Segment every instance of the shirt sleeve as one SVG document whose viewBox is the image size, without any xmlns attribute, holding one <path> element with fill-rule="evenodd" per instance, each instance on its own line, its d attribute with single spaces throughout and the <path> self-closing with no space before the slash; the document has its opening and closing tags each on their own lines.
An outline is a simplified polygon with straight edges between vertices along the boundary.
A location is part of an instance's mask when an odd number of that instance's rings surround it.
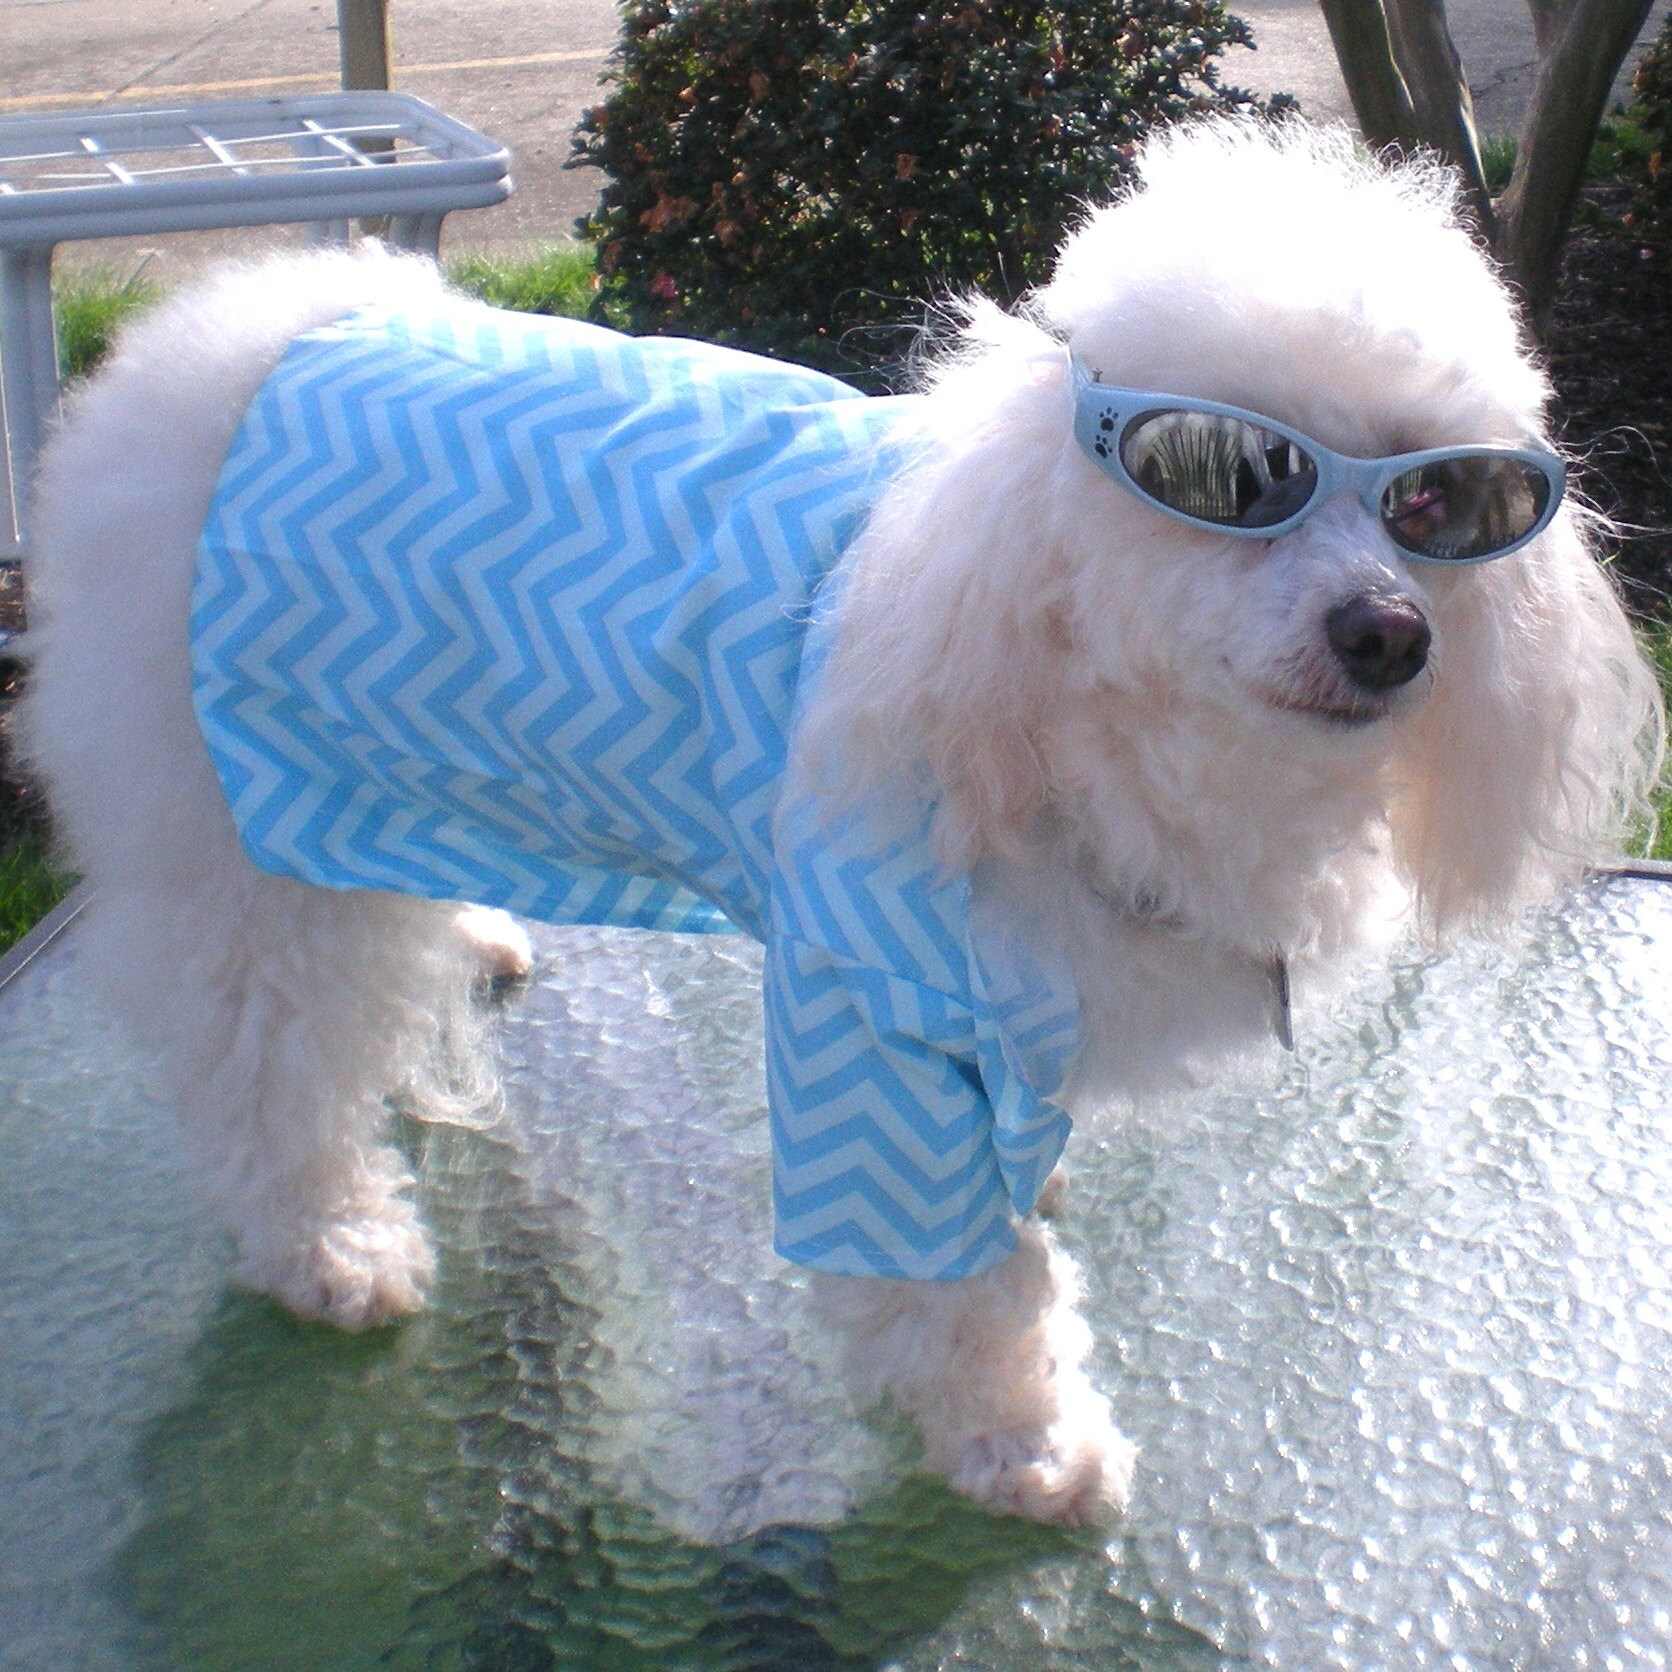
<svg viewBox="0 0 1672 1672">
<path fill-rule="evenodd" d="M 992 1140 L 1008 1197 L 1018 1214 L 1030 1212 L 1063 1150 L 1073 1123 L 1061 1100 L 1080 1040 L 1078 992 L 1066 955 L 1039 942 L 1036 915 L 1016 903 L 1014 880 L 999 861 L 980 865 L 970 879 L 966 940 L 979 1072 L 993 1111 Z"/>
<path fill-rule="evenodd" d="M 829 1273 L 907 1278 L 957 1278 L 975 1274 L 1004 1259 L 1015 1247 L 1012 1204 L 995 1140 L 994 1109 L 983 1080 L 975 1018 L 970 1006 L 935 988 L 866 965 L 801 940 L 779 935 L 768 946 L 765 990 L 768 1089 L 773 1135 L 776 1248 L 789 1261 Z"/>
<path fill-rule="evenodd" d="M 1027 947 L 1028 914 L 1003 871 L 948 877 L 928 840 L 930 811 L 908 782 L 879 795 L 876 807 L 841 810 L 793 792 L 775 820 L 772 914 L 765 964 L 767 1082 L 772 1126 L 777 1250 L 794 1263 L 833 1273 L 918 1279 L 965 1278 L 995 1265 L 1015 1250 L 1015 1216 L 1030 1211 L 1068 1136 L 1069 1118 L 1054 1102 L 1074 1051 L 1078 1008 L 1071 979 Z M 799 703 L 816 691 L 833 610 L 827 609 L 810 628 Z"/>
</svg>

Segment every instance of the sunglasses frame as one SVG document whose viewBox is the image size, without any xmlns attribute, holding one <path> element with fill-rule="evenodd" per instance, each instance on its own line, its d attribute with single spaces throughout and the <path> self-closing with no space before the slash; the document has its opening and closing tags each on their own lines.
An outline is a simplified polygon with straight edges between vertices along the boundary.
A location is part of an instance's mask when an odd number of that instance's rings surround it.
<svg viewBox="0 0 1672 1672">
<path fill-rule="evenodd" d="M 1157 512 L 1205 530 L 1235 538 L 1271 540 L 1291 531 L 1342 491 L 1349 491 L 1383 524 L 1382 495 L 1398 477 L 1417 467 L 1448 459 L 1487 458 L 1508 460 L 1531 466 L 1544 477 L 1550 492 L 1536 523 L 1511 543 L 1478 556 L 1449 558 L 1412 551 L 1389 532 L 1402 555 L 1411 561 L 1445 567 L 1471 566 L 1506 556 L 1535 539 L 1553 521 L 1565 493 L 1567 469 L 1559 457 L 1544 450 L 1496 445 L 1461 445 L 1367 459 L 1337 453 L 1297 430 L 1261 414 L 1225 403 L 1104 384 L 1070 351 L 1075 403 L 1074 432 L 1079 447 L 1100 471 Z M 1281 521 L 1258 527 L 1240 527 L 1199 518 L 1164 504 L 1136 483 L 1119 455 L 1127 428 L 1139 416 L 1170 412 L 1197 413 L 1234 418 L 1265 430 L 1298 447 L 1316 466 L 1316 486 L 1304 505 Z"/>
</svg>

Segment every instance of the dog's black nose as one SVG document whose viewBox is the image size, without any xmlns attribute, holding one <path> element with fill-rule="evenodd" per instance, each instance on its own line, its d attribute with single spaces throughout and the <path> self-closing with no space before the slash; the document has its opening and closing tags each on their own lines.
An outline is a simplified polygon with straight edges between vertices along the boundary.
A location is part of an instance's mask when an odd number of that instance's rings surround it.
<svg viewBox="0 0 1672 1672">
<path fill-rule="evenodd" d="M 1431 641 L 1430 628 L 1421 610 L 1409 599 L 1373 593 L 1357 596 L 1334 608 L 1325 619 L 1326 632 L 1333 652 L 1351 679 L 1362 688 L 1374 691 L 1391 690 L 1412 680 L 1425 666 Z"/>
</svg>

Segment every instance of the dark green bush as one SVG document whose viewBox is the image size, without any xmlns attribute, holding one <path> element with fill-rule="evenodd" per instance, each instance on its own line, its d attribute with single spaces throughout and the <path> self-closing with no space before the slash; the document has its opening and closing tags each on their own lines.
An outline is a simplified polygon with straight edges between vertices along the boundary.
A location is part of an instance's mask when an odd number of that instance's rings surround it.
<svg viewBox="0 0 1672 1672">
<path fill-rule="evenodd" d="M 587 113 L 575 136 L 575 162 L 599 166 L 611 176 L 584 233 L 598 246 L 604 314 L 639 333 L 673 330 L 794 358 L 876 386 L 876 364 L 887 357 L 872 328 L 911 321 L 933 297 L 972 288 L 1007 300 L 1040 279 L 1066 224 L 1120 183 L 1137 141 L 1153 126 L 1194 111 L 1254 105 L 1249 95 L 1219 88 L 1214 60 L 1227 45 L 1249 43 L 1247 28 L 1216 0 L 1068 0 L 925 6 L 921 0 L 628 0 L 607 102 Z"/>
<path fill-rule="evenodd" d="M 1672 17 L 1668 17 L 1652 47 L 1642 57 L 1632 79 L 1633 99 L 1625 117 L 1637 136 L 1636 156 L 1628 160 L 1640 183 L 1635 218 L 1672 230 Z"/>
</svg>

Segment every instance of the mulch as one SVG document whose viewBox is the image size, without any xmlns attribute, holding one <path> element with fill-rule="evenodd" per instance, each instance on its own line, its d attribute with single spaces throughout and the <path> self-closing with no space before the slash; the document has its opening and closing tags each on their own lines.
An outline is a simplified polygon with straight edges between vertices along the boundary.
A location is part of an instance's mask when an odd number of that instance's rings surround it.
<svg viewBox="0 0 1672 1672">
<path fill-rule="evenodd" d="M 1668 431 L 1668 396 L 1672 389 L 1672 229 L 1645 230 L 1631 221 L 1628 189 L 1609 185 L 1589 188 L 1578 223 L 1570 236 L 1545 351 L 1556 391 L 1558 432 L 1580 461 L 1577 484 L 1588 499 L 1615 520 L 1620 532 L 1612 565 L 1635 615 L 1666 618 L 1672 602 L 1672 459 Z M 5 717 L 17 688 L 19 669 L 0 655 L 0 844 L 19 820 L 36 816 L 29 796 L 6 770 Z M 23 625 L 23 590 L 16 570 L 0 569 L 0 628 L 16 631 Z"/>
<path fill-rule="evenodd" d="M 1631 221 L 1629 188 L 1609 185 L 1590 187 L 1567 248 L 1545 351 L 1556 391 L 1559 434 L 1578 459 L 1577 484 L 1590 501 L 1617 521 L 1619 537 L 1612 565 L 1635 615 L 1665 617 L 1672 602 L 1672 451 L 1668 403 L 1672 390 L 1672 227 L 1647 229 Z"/>
</svg>

